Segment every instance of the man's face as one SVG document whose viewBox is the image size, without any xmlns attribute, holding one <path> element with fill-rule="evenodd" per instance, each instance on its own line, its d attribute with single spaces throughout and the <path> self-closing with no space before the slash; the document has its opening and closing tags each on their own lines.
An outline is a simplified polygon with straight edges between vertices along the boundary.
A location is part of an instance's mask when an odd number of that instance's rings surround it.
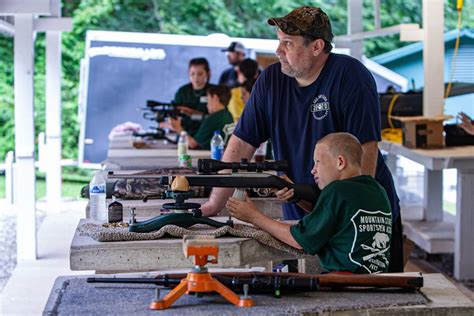
<svg viewBox="0 0 474 316">
<path fill-rule="evenodd" d="M 316 183 L 321 190 L 329 184 L 339 178 L 338 161 L 337 157 L 332 157 L 328 149 L 327 145 L 323 143 L 316 146 L 314 152 L 314 166 L 311 172 Z"/>
<path fill-rule="evenodd" d="M 244 56 L 245 55 L 239 52 L 227 52 L 227 56 L 229 64 L 230 64 L 233 66 L 234 66 L 238 65 L 243 58 Z"/>
<path fill-rule="evenodd" d="M 312 51 L 311 45 L 305 46 L 303 36 L 287 35 L 279 29 L 277 31 L 277 36 L 279 40 L 279 44 L 276 51 L 276 55 L 281 63 L 281 69 L 284 74 L 294 78 L 302 78 L 308 75 L 312 68 L 315 61 Z"/>
</svg>

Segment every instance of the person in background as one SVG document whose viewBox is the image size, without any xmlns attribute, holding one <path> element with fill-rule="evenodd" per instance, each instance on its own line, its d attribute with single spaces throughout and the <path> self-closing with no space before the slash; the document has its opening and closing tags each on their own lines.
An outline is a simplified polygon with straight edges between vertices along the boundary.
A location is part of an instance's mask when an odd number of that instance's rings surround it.
<svg viewBox="0 0 474 316">
<path fill-rule="evenodd" d="M 208 61 L 204 58 L 192 58 L 189 63 L 189 75 L 190 83 L 187 84 L 179 88 L 174 97 L 174 103 L 184 116 L 182 124 L 190 132 L 195 132 L 199 128 L 200 120 L 191 120 L 191 116 L 202 116 L 208 113 L 207 108 L 207 97 L 206 93 L 208 89 L 214 85 L 210 84 L 209 82 L 211 74 Z"/>
<path fill-rule="evenodd" d="M 245 105 L 249 99 L 252 91 L 253 86 L 255 82 L 255 79 L 252 78 L 252 79 L 245 80 L 242 84 L 240 88 L 240 92 L 242 103 Z"/>
<path fill-rule="evenodd" d="M 232 89 L 233 88 L 239 86 L 239 83 L 237 79 L 237 75 L 236 68 L 245 57 L 245 48 L 243 44 L 239 42 L 232 42 L 227 49 L 223 49 L 222 51 L 227 53 L 228 62 L 232 66 L 225 70 L 221 75 L 219 80 L 219 84 L 225 85 Z"/>
<path fill-rule="evenodd" d="M 284 243 L 313 255 L 318 254 L 324 272 L 374 273 L 387 272 L 390 258 L 390 245 L 392 221 L 390 203 L 383 187 L 372 176 L 362 175 L 361 168 L 363 150 L 360 142 L 350 133 L 332 133 L 320 139 L 314 149 L 314 166 L 311 173 L 321 192 L 318 200 L 311 213 L 307 214 L 296 224 L 292 225 L 271 219 L 258 210 L 248 196 L 243 200 L 230 197 L 226 205 L 231 216 L 250 223 L 264 230 Z"/>
<path fill-rule="evenodd" d="M 228 110 L 232 115 L 235 122 L 237 122 L 243 110 L 245 104 L 246 103 L 242 101 L 240 84 L 241 85 L 246 81 L 251 79 L 255 80 L 257 78 L 259 71 L 258 63 L 254 60 L 248 58 L 245 59 L 236 67 L 237 71 L 237 78 L 239 83 L 239 87 L 232 88 L 231 92 L 232 96 L 228 106 Z"/>
<path fill-rule="evenodd" d="M 461 122 L 458 126 L 462 128 L 465 132 L 471 135 L 474 135 L 474 123 L 468 115 L 463 112 L 460 112 L 458 115 L 458 119 L 462 120 L 461 121 Z"/>
<path fill-rule="evenodd" d="M 231 96 L 230 89 L 223 85 L 219 85 L 210 87 L 207 92 L 208 103 L 207 104 L 207 110 L 209 114 L 205 117 L 196 133 L 192 134 L 182 126 L 181 120 L 172 118 L 170 118 L 170 127 L 179 135 L 183 130 L 192 136 L 188 136 L 189 148 L 194 149 L 200 149 L 209 150 L 212 137 L 217 130 L 221 131 L 225 125 L 233 122 L 232 116 L 226 108 Z"/>
</svg>

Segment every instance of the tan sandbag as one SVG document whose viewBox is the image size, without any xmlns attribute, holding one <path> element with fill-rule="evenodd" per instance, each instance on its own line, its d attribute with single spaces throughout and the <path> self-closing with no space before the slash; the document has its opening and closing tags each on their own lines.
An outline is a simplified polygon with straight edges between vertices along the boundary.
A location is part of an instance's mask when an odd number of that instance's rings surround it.
<svg viewBox="0 0 474 316">
<path fill-rule="evenodd" d="M 185 192 L 189 191 L 189 183 L 185 176 L 176 176 L 172 183 L 171 188 L 172 191 L 174 192 L 178 191 Z"/>
</svg>

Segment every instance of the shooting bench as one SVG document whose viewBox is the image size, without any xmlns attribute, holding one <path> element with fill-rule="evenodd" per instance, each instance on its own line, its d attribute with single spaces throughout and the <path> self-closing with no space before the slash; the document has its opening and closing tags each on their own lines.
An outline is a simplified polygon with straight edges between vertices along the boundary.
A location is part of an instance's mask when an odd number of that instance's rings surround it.
<svg viewBox="0 0 474 316">
<path fill-rule="evenodd" d="M 105 168 L 107 171 L 116 170 L 146 170 L 169 167 L 177 167 L 178 165 L 177 145 L 165 144 L 160 140 L 156 141 L 156 143 L 148 148 L 134 148 L 132 144 L 133 142 L 133 136 L 129 135 L 130 136 L 116 136 L 110 141 L 105 164 Z M 188 152 L 192 158 L 193 166 L 197 166 L 197 159 L 210 157 L 210 151 L 206 150 L 189 150 Z"/>
<path fill-rule="evenodd" d="M 398 293 L 383 294 L 371 292 L 350 292 L 340 291 L 318 292 L 307 292 L 298 294 L 284 295 L 280 298 L 275 298 L 271 295 L 257 295 L 249 293 L 254 301 L 256 306 L 243 309 L 227 303 L 224 298 L 214 295 L 198 298 L 192 295 L 185 295 L 168 310 L 160 311 L 160 315 L 227 315 L 241 313 L 248 315 L 292 314 L 305 315 L 391 315 L 429 315 L 433 316 L 444 315 L 472 315 L 474 311 L 474 303 L 457 289 L 450 281 L 440 274 L 424 274 L 424 286 L 420 291 L 426 298 L 416 293 Z M 157 311 L 149 311 L 149 305 L 155 295 L 155 286 L 140 284 L 90 284 L 85 282 L 88 276 L 72 277 L 63 276 L 57 279 L 52 289 L 47 303 L 43 315 L 72 314 L 112 314 L 155 315 Z M 140 274 L 128 274 L 127 277 L 152 277 L 153 275 L 142 273 Z M 166 295 L 166 291 L 162 290 L 161 296 Z M 192 263 L 188 260 L 188 269 Z M 109 274 L 102 277 L 111 277 Z M 118 277 L 124 277 L 119 275 L 112 275 Z"/>
<path fill-rule="evenodd" d="M 162 270 L 190 267 L 189 259 L 184 258 L 182 252 L 182 238 L 163 238 L 155 240 L 128 241 L 118 242 L 99 242 L 87 236 L 81 235 L 77 229 L 70 248 L 70 267 L 72 271 L 85 270 L 94 270 L 98 273 L 107 273 Z M 250 238 L 223 237 L 215 239 L 220 248 L 217 267 L 242 267 L 252 264 L 265 264 L 269 261 L 278 261 L 295 258 L 295 255 L 266 246 L 254 239 Z M 78 225 L 94 222 L 87 219 L 82 219 Z M 215 217 L 216 220 L 225 222 L 228 217 Z"/>
</svg>

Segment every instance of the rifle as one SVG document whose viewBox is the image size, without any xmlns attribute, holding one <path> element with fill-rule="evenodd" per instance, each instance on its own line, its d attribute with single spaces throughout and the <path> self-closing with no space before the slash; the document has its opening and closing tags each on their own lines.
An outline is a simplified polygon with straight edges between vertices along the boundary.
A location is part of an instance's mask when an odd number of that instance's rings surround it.
<svg viewBox="0 0 474 316">
<path fill-rule="evenodd" d="M 218 187 L 233 188 L 274 188 L 280 190 L 284 188 L 295 189 L 294 197 L 291 202 L 295 202 L 301 199 L 311 202 L 317 201 L 320 191 L 317 186 L 308 184 L 295 184 L 287 181 L 275 175 L 261 172 L 266 170 L 285 171 L 287 168 L 287 161 L 277 161 L 271 162 L 267 161 L 259 163 L 249 163 L 246 159 L 242 159 L 240 163 L 237 162 L 227 163 L 211 159 L 198 159 L 198 175 L 184 175 L 188 181 L 190 186 Z M 150 179 L 160 179 L 160 185 L 167 186 L 171 184 L 175 176 L 166 176 L 149 174 L 129 175 L 116 174 L 112 171 L 108 173 L 108 178 L 112 178 L 135 179 L 139 178 Z M 216 174 L 216 171 L 230 169 L 234 173 L 226 174 Z M 244 170 L 248 172 L 239 173 L 238 170 Z"/>
<path fill-rule="evenodd" d="M 198 162 L 198 171 L 202 173 L 207 173 L 216 172 L 228 167 L 237 173 L 227 174 L 229 175 L 214 174 L 192 175 L 185 175 L 188 186 L 220 187 L 237 188 L 274 188 L 281 189 L 286 187 L 295 189 L 294 200 L 303 199 L 307 201 L 316 201 L 320 192 L 315 185 L 299 184 L 293 184 L 277 176 L 261 172 L 265 170 L 274 170 L 279 171 L 286 170 L 287 166 L 287 162 L 283 161 L 256 163 L 249 163 L 245 158 L 239 163 L 223 163 L 215 160 L 207 159 L 200 159 Z M 189 227 L 195 224 L 201 223 L 217 227 L 221 227 L 225 225 L 234 226 L 231 218 L 225 223 L 218 222 L 211 219 L 202 217 L 202 212 L 199 204 L 193 203 L 185 203 L 184 199 L 194 197 L 194 195 L 185 191 L 176 191 L 172 195 L 166 194 L 162 198 L 171 197 L 175 199 L 176 203 L 167 203 L 162 206 L 173 213 L 160 215 L 142 222 L 137 222 L 133 213 L 130 221 L 129 232 L 148 232 L 157 230 L 168 224 L 173 224 L 183 227 Z M 115 174 L 111 170 L 108 174 L 108 178 L 139 179 L 160 179 L 159 184 L 163 186 L 171 186 L 176 177 L 171 175 L 167 176 L 148 174 L 138 174 L 129 175 Z M 237 171 L 241 169 L 255 171 L 257 173 L 238 173 Z M 181 210 L 177 214 L 175 210 Z"/>
<path fill-rule="evenodd" d="M 270 272 L 218 272 L 216 273 L 211 273 L 213 277 L 226 286 L 235 291 L 242 292 L 246 284 L 253 293 L 274 293 L 275 297 L 280 297 L 281 293 L 304 292 L 318 291 L 322 289 L 340 289 L 344 288 L 365 289 L 371 288 L 374 289 L 399 289 L 407 291 L 412 291 L 420 289 L 423 285 L 423 276 L 374 275 L 358 274 L 339 274 L 335 273 L 321 274 L 313 274 Z M 87 283 L 117 283 L 152 284 L 169 288 L 173 288 L 180 283 L 182 279 L 186 278 L 187 273 L 179 273 L 175 274 L 166 274 L 158 275 L 154 278 L 88 278 Z"/>
<path fill-rule="evenodd" d="M 163 129 L 159 127 L 152 127 L 157 131 L 153 132 L 142 132 L 144 133 L 134 132 L 133 135 L 135 137 L 140 137 L 144 139 L 165 140 L 172 144 L 177 144 L 178 142 L 177 138 L 171 138 L 166 135 L 166 131 Z"/>
<path fill-rule="evenodd" d="M 158 123 L 163 122 L 169 117 L 176 119 L 179 117 L 184 117 L 188 115 L 182 113 L 178 108 L 179 105 L 186 106 L 191 106 L 188 104 L 178 104 L 173 101 L 169 103 L 162 102 L 151 100 L 147 100 L 146 108 L 137 108 L 140 110 L 144 111 L 143 116 L 144 119 L 155 121 Z M 191 120 L 200 121 L 203 119 L 202 115 L 190 115 Z"/>
</svg>

